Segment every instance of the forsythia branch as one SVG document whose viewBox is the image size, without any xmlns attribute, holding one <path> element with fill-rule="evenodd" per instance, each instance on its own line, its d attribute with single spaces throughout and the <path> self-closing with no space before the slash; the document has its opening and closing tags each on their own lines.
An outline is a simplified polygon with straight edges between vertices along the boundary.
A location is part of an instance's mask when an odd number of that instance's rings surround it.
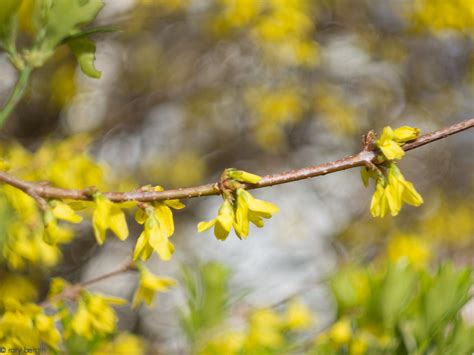
<svg viewBox="0 0 474 355">
<path fill-rule="evenodd" d="M 264 176 L 257 183 L 247 185 L 246 189 L 256 189 L 310 178 L 362 166 L 369 166 L 377 163 L 376 159 L 379 152 L 375 150 L 369 150 L 365 148 L 360 153 L 334 161 L 322 164 Z M 102 195 L 113 202 L 137 201 L 141 202 L 160 201 L 176 199 L 184 199 L 223 194 L 220 182 L 204 185 L 159 191 L 142 191 L 138 190 L 127 192 L 103 192 Z M 95 189 L 90 188 L 82 189 L 65 189 L 54 187 L 44 183 L 31 182 L 20 179 L 6 172 L 0 171 L 0 181 L 15 187 L 36 199 L 40 198 L 47 199 L 92 200 Z M 474 117 L 461 122 L 421 136 L 414 140 L 405 144 L 402 148 L 407 151 L 417 148 L 474 127 Z"/>
</svg>

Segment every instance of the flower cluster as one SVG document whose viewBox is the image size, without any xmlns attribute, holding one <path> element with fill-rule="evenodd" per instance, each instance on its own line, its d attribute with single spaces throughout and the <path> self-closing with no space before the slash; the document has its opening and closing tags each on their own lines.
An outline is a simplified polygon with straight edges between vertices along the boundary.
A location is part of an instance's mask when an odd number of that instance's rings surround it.
<svg viewBox="0 0 474 355">
<path fill-rule="evenodd" d="M 174 245 L 168 240 L 174 234 L 174 222 L 171 208 L 178 210 L 182 209 L 186 206 L 175 198 L 174 200 L 159 201 L 155 201 L 142 206 L 136 211 L 135 218 L 138 223 L 144 225 L 144 230 L 138 238 L 133 257 L 135 261 L 139 257 L 143 260 L 148 260 L 154 250 L 159 255 L 161 259 L 166 261 L 170 260 L 174 250 Z M 164 189 L 160 186 L 153 187 L 144 187 L 157 191 L 161 191 Z"/>
<path fill-rule="evenodd" d="M 46 344 L 51 348 L 55 350 L 59 350 L 58 346 L 61 340 L 61 335 L 55 325 L 55 318 L 45 314 L 43 308 L 35 304 L 30 303 L 22 304 L 11 298 L 5 304 L 5 311 L 0 317 L 0 343 L 4 349 L 11 349 L 16 348 L 20 349 L 27 348 L 39 348 L 42 343 Z"/>
<path fill-rule="evenodd" d="M 368 182 L 370 178 L 375 179 L 375 191 L 372 197 L 370 208 L 372 216 L 377 217 L 384 217 L 390 210 L 391 216 L 396 216 L 402 208 L 403 202 L 417 207 L 423 203 L 423 199 L 416 190 L 411 182 L 407 181 L 393 160 L 402 158 L 405 153 L 402 146 L 405 142 L 415 139 L 419 133 L 418 128 L 412 128 L 407 126 L 403 126 L 394 130 L 389 127 L 385 127 L 381 136 L 376 143 L 383 155 L 381 164 L 377 167 L 374 166 L 370 168 L 362 167 L 361 175 L 364 185 L 368 187 Z"/>
<path fill-rule="evenodd" d="M 254 198 L 243 186 L 242 183 L 256 184 L 261 178 L 259 176 L 239 170 L 231 169 L 227 169 L 224 173 L 224 177 L 230 185 L 237 188 L 232 191 L 228 191 L 224 193 L 224 201 L 218 211 L 217 217 L 207 222 L 203 221 L 198 224 L 198 231 L 202 232 L 214 227 L 214 234 L 217 239 L 221 240 L 225 240 L 233 227 L 236 234 L 240 239 L 246 239 L 248 235 L 250 222 L 260 228 L 264 225 L 263 218 L 270 218 L 279 211 L 278 207 L 272 203 Z"/>
<path fill-rule="evenodd" d="M 405 154 L 402 145 L 407 142 L 413 140 L 417 138 L 419 134 L 419 129 L 407 126 L 403 126 L 398 128 L 394 130 L 388 126 L 383 129 L 381 137 L 377 140 L 376 145 L 380 149 L 387 160 L 401 159 Z"/>
</svg>

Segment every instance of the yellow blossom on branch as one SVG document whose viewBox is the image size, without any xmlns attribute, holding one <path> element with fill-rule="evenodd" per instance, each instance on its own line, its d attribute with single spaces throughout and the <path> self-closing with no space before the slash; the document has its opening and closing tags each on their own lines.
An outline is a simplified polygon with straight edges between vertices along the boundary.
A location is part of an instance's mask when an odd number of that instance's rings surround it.
<svg viewBox="0 0 474 355">
<path fill-rule="evenodd" d="M 225 240 L 230 232 L 234 218 L 234 210 L 232 205 L 229 200 L 225 200 L 219 209 L 218 216 L 210 221 L 206 222 L 200 222 L 197 227 L 199 232 L 203 232 L 213 227 L 214 227 L 214 234 L 217 239 L 221 240 Z"/>
<path fill-rule="evenodd" d="M 419 134 L 419 129 L 407 126 L 403 126 L 398 128 L 394 130 L 388 126 L 383 129 L 382 134 L 376 143 L 377 147 L 381 150 L 386 159 L 391 160 L 400 159 L 406 154 L 401 146 L 406 142 L 417 138 Z"/>
<path fill-rule="evenodd" d="M 128 236 L 129 232 L 124 212 L 122 211 L 120 207 L 110 201 L 100 193 L 93 194 L 95 204 L 92 221 L 95 236 L 99 245 L 101 245 L 105 242 L 107 229 L 111 229 L 120 240 L 125 240 Z"/>
<path fill-rule="evenodd" d="M 135 260 L 140 257 L 143 261 L 148 260 L 154 250 L 159 255 L 162 260 L 167 261 L 171 259 L 171 257 L 174 252 L 174 246 L 169 240 L 171 229 L 170 223 L 173 221 L 171 216 L 171 222 L 167 219 L 158 219 L 157 217 L 156 208 L 149 206 L 144 209 L 138 210 L 135 217 L 139 223 L 144 223 L 144 231 L 140 234 L 135 247 L 133 258 Z"/>
<path fill-rule="evenodd" d="M 263 218 L 271 218 L 273 214 L 279 211 L 278 207 L 272 203 L 254 198 L 248 191 L 246 191 L 243 184 L 253 184 L 257 183 L 261 180 L 260 176 L 243 171 L 230 168 L 224 171 L 223 178 L 233 190 L 223 190 L 224 201 L 218 212 L 218 216 L 210 221 L 198 223 L 198 231 L 202 232 L 214 227 L 214 233 L 217 239 L 221 240 L 225 240 L 233 227 L 237 236 L 241 239 L 245 239 L 248 235 L 249 231 L 249 223 L 251 222 L 260 228 L 264 226 Z"/>
</svg>

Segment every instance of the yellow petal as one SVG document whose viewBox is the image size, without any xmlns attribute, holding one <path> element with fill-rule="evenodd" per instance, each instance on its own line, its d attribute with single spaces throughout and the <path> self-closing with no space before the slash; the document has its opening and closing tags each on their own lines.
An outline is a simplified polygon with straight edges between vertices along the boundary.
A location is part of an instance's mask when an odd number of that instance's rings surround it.
<svg viewBox="0 0 474 355">
<path fill-rule="evenodd" d="M 141 208 L 138 208 L 134 216 L 137 223 L 141 224 L 145 223 L 147 216 L 145 209 Z"/>
<path fill-rule="evenodd" d="M 403 201 L 409 204 L 414 206 L 418 206 L 422 204 L 423 203 L 423 199 L 419 193 L 416 190 L 411 182 L 405 181 L 402 183 L 404 186 L 404 188 L 402 196 Z"/>
<path fill-rule="evenodd" d="M 254 184 L 258 183 L 261 179 L 261 177 L 257 175 L 249 173 L 243 170 L 227 169 L 226 173 L 228 174 L 226 175 L 238 181 L 247 183 Z"/>
<path fill-rule="evenodd" d="M 140 255 L 144 249 L 147 244 L 148 244 L 148 240 L 145 233 L 143 232 L 142 232 L 139 237 L 136 244 L 134 251 L 133 258 L 133 260 L 137 260 L 137 259 Z"/>
<path fill-rule="evenodd" d="M 162 260 L 166 261 L 170 260 L 172 255 L 174 251 L 174 247 L 172 243 L 170 243 L 168 238 L 161 230 L 157 225 L 156 227 L 149 231 L 149 243 L 152 247 L 158 254 Z"/>
<path fill-rule="evenodd" d="M 82 217 L 76 214 L 72 208 L 68 205 L 64 203 L 57 201 L 52 209 L 52 212 L 54 216 L 58 219 L 64 220 L 73 223 L 78 223 L 82 221 Z"/>
<path fill-rule="evenodd" d="M 236 233 L 238 237 L 242 238 L 246 238 L 248 236 L 249 230 L 248 207 L 248 205 L 244 198 L 240 195 L 238 195 L 236 203 L 237 203 L 237 206 L 235 214 L 235 220 L 233 224 Z"/>
<path fill-rule="evenodd" d="M 160 222 L 160 227 L 167 237 L 170 237 L 174 232 L 174 225 L 173 216 L 170 208 L 162 203 L 157 203 L 159 204 L 155 204 L 155 215 L 156 219 Z"/>
<path fill-rule="evenodd" d="M 392 216 L 396 216 L 399 212 L 401 208 L 402 202 L 400 198 L 400 195 L 394 185 L 390 184 L 386 186 L 384 191 Z"/>
<path fill-rule="evenodd" d="M 381 145 L 379 147 L 384 155 L 388 160 L 401 159 L 405 154 L 404 150 L 401 148 L 399 144 L 392 140 L 388 140 L 390 141 L 387 141 Z"/>
<path fill-rule="evenodd" d="M 198 224 L 197 226 L 198 232 L 203 232 L 213 227 L 215 224 L 217 220 L 216 218 L 209 221 L 203 221 L 199 223 Z"/>
<path fill-rule="evenodd" d="M 169 200 L 163 201 L 163 203 L 172 208 L 177 210 L 181 210 L 181 209 L 185 208 L 185 204 L 176 199 L 172 199 L 174 200 Z"/>
<path fill-rule="evenodd" d="M 110 228 L 116 235 L 120 240 L 124 240 L 129 236 L 129 232 L 126 220 L 125 215 L 121 209 L 114 205 L 111 209 L 109 216 L 109 220 L 108 220 Z"/>
<path fill-rule="evenodd" d="M 412 127 L 408 126 L 403 126 L 398 128 L 393 131 L 393 139 L 398 142 L 403 143 L 412 140 L 416 139 L 419 136 L 420 130 L 417 128 Z"/>
</svg>

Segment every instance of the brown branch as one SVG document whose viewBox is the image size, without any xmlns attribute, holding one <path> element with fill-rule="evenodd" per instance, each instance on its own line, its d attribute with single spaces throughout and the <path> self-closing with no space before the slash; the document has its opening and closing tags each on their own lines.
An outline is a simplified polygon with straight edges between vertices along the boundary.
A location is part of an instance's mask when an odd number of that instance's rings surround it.
<svg viewBox="0 0 474 355">
<path fill-rule="evenodd" d="M 331 162 L 275 174 L 263 176 L 258 183 L 245 186 L 249 189 L 256 189 L 300 180 L 332 173 L 360 166 L 376 163 L 377 151 L 362 150 L 360 153 Z M 199 186 L 158 191 L 106 192 L 102 194 L 113 202 L 135 201 L 142 202 L 176 199 L 186 199 L 204 196 L 217 195 L 222 193 L 218 182 Z M 91 189 L 87 188 L 82 190 L 72 189 L 64 189 L 22 180 L 10 174 L 0 171 L 0 181 L 15 187 L 30 195 L 47 199 L 92 200 Z M 474 127 L 474 117 L 445 128 L 420 136 L 415 140 L 404 145 L 403 150 L 408 151 L 449 136 Z"/>
</svg>

